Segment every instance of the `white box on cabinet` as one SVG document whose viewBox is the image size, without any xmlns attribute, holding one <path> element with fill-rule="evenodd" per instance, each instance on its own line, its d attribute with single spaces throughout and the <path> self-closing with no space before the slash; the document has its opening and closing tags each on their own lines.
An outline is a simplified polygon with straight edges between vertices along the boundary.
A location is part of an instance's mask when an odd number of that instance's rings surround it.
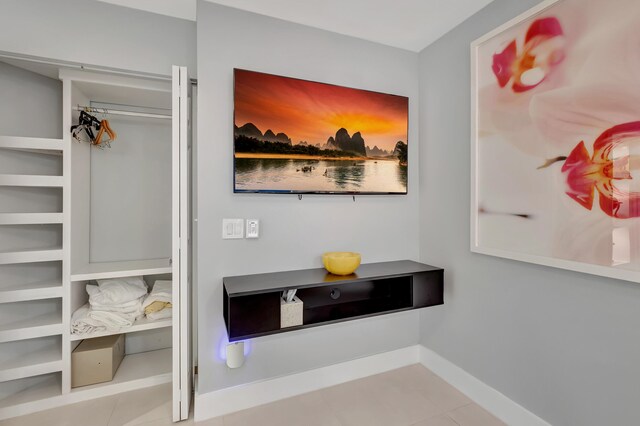
<svg viewBox="0 0 640 426">
<path fill-rule="evenodd" d="M 303 324 L 303 302 L 296 295 L 292 302 L 287 302 L 282 298 L 280 299 L 281 309 L 281 328 L 291 327 L 301 325 Z"/>
</svg>

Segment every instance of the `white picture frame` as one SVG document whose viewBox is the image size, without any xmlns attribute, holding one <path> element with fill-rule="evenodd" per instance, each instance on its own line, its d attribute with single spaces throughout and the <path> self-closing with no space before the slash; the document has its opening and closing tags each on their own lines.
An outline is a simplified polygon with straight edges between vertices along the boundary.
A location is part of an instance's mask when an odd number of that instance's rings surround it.
<svg viewBox="0 0 640 426">
<path fill-rule="evenodd" d="M 507 31 L 516 27 L 537 16 L 541 16 L 567 0 L 547 0 L 473 41 L 470 46 L 471 66 L 471 79 L 470 83 L 471 93 L 471 155 L 470 174 L 471 178 L 470 223 L 470 248 L 471 252 L 568 270 L 635 282 L 640 282 L 640 265 L 637 270 L 562 258 L 552 255 L 544 255 L 518 250 L 513 250 L 508 247 L 500 247 L 483 244 L 479 237 L 482 225 L 480 219 L 480 215 L 482 207 L 480 201 L 480 187 L 481 183 L 478 175 L 482 166 L 479 162 L 479 130 L 478 126 L 480 107 L 478 102 L 479 96 L 479 50 L 484 44 Z M 640 218 L 634 218 L 633 221 L 640 221 Z M 593 1 L 608 1 L 606 0 L 589 0 Z"/>
</svg>

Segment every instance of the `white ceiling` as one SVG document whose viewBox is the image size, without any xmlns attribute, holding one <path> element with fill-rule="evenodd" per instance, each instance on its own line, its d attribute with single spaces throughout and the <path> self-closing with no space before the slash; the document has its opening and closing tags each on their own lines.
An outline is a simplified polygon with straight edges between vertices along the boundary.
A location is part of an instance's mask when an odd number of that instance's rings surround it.
<svg viewBox="0 0 640 426">
<path fill-rule="evenodd" d="M 196 20 L 196 0 L 98 0 L 103 2 L 136 9 L 147 11 L 155 13 L 194 21 Z"/>
<path fill-rule="evenodd" d="M 419 51 L 459 24 L 493 0 L 245 0 L 206 0 L 211 2 L 326 30 L 412 51 Z M 196 12 L 196 0 L 99 0 L 106 2 L 181 18 L 195 20 Z"/>
</svg>

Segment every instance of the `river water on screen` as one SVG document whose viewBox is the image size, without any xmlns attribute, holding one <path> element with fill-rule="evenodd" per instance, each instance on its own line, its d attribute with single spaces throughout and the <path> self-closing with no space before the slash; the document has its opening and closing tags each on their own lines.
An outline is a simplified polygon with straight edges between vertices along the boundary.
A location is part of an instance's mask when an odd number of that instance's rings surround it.
<svg viewBox="0 0 640 426">
<path fill-rule="evenodd" d="M 405 193 L 407 186 L 407 167 L 399 164 L 397 160 L 323 160 L 277 159 L 235 158 L 236 189 L 241 190 L 288 191 L 359 192 Z"/>
</svg>

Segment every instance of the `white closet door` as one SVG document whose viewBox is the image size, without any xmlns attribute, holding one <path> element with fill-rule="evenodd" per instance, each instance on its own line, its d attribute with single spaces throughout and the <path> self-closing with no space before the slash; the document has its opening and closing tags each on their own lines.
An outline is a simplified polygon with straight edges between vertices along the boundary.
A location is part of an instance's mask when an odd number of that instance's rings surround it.
<svg viewBox="0 0 640 426">
<path fill-rule="evenodd" d="M 172 167 L 172 233 L 173 247 L 172 251 L 173 297 L 173 421 L 188 419 L 191 398 L 192 382 L 191 349 L 191 296 L 190 281 L 191 277 L 189 253 L 190 235 L 190 175 L 189 171 L 190 163 L 189 123 L 190 105 L 189 94 L 190 86 L 186 67 L 173 66 L 172 123 L 173 138 Z"/>
</svg>

